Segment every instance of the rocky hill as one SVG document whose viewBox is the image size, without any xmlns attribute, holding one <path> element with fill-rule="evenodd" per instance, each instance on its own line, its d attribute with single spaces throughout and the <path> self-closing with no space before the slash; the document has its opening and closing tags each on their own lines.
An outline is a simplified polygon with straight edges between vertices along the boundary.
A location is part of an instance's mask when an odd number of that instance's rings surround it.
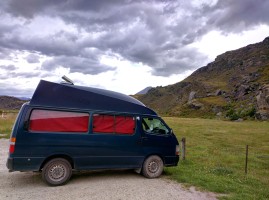
<svg viewBox="0 0 269 200">
<path fill-rule="evenodd" d="M 146 94 L 149 90 L 153 88 L 154 87 L 148 86 L 150 87 L 147 87 L 135 94 L 136 95 L 142 95 Z"/>
<path fill-rule="evenodd" d="M 19 110 L 21 108 L 22 104 L 26 102 L 25 100 L 22 100 L 15 97 L 5 96 L 0 96 L 0 110 Z"/>
<path fill-rule="evenodd" d="M 216 57 L 215 61 L 197 70 L 183 81 L 170 86 L 153 88 L 147 94 L 138 96 L 141 101 L 161 114 L 166 115 L 193 117 L 227 117 L 231 119 L 246 118 L 255 118 L 265 120 L 269 119 L 269 36 L 259 43 L 252 44 L 234 51 L 229 51 Z"/>
</svg>

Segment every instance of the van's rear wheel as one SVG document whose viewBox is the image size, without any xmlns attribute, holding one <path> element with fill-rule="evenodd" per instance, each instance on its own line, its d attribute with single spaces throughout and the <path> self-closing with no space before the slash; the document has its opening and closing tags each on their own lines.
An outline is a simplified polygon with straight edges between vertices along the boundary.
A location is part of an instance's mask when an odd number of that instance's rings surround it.
<svg viewBox="0 0 269 200">
<path fill-rule="evenodd" d="M 65 159 L 59 158 L 55 158 L 46 163 L 42 171 L 42 177 L 45 182 L 49 185 L 53 186 L 57 186 L 65 184 L 70 178 L 72 174 L 72 168 L 70 163 Z"/>
<path fill-rule="evenodd" d="M 153 155 L 149 157 L 144 161 L 142 172 L 145 177 L 150 178 L 156 178 L 160 176 L 162 174 L 163 170 L 163 165 L 164 165 L 162 160 L 159 156 Z"/>
</svg>

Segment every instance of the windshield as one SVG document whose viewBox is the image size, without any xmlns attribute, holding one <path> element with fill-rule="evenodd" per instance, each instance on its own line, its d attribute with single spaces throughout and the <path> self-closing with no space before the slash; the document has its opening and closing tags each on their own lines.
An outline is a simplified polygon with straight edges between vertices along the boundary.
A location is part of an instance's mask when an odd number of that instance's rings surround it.
<svg viewBox="0 0 269 200">
<path fill-rule="evenodd" d="M 169 129 L 167 127 L 160 119 L 156 118 L 154 118 L 146 117 L 142 119 L 143 130 L 147 133 L 156 134 L 160 134 L 165 135 L 169 133 Z"/>
</svg>

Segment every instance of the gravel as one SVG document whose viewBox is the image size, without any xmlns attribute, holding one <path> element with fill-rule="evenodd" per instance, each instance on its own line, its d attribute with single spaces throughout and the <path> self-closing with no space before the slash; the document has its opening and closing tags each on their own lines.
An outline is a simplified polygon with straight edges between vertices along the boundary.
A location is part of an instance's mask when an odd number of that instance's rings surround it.
<svg viewBox="0 0 269 200">
<path fill-rule="evenodd" d="M 156 179 L 148 179 L 135 173 L 131 170 L 103 171 L 82 172 L 73 174 L 69 182 L 65 186 L 49 187 L 43 182 L 39 173 L 29 172 L 15 172 L 9 173 L 5 165 L 8 154 L 8 139 L 0 139 L 0 200 L 14 200 L 45 199 L 58 199 L 73 200 L 78 199 L 82 200 L 87 199 L 118 200 L 131 199 L 136 200 L 141 199 L 145 200 L 149 199 L 160 200 L 167 199 L 171 200 L 175 199 L 180 200 L 182 199 L 187 200 L 212 200 L 217 199 L 216 194 L 207 192 L 196 191 L 194 187 L 187 189 L 175 182 L 164 177 Z"/>
</svg>

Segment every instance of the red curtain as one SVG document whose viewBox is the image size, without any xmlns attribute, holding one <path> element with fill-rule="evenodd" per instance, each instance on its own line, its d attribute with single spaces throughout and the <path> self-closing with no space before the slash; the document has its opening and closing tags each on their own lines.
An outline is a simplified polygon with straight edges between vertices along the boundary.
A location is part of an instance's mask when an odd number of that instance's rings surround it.
<svg viewBox="0 0 269 200">
<path fill-rule="evenodd" d="M 114 116 L 110 115 L 94 115 L 93 118 L 93 132 L 112 133 L 114 133 Z"/>
<path fill-rule="evenodd" d="M 135 129 L 135 119 L 134 121 L 133 117 L 116 116 L 115 127 L 115 129 L 116 133 L 123 134 L 133 134 Z"/>
<path fill-rule="evenodd" d="M 60 111 L 38 110 L 34 110 L 31 115 L 30 119 L 30 123 L 29 130 L 32 131 L 36 131 L 57 132 L 86 132 L 88 131 L 89 121 L 89 114 L 84 113 L 66 112 Z"/>
<path fill-rule="evenodd" d="M 94 115 L 93 118 L 93 132 L 100 133 L 108 133 L 127 134 L 133 134 L 135 129 L 135 121 L 133 118 L 133 117 L 122 116 L 106 115 Z"/>
</svg>

